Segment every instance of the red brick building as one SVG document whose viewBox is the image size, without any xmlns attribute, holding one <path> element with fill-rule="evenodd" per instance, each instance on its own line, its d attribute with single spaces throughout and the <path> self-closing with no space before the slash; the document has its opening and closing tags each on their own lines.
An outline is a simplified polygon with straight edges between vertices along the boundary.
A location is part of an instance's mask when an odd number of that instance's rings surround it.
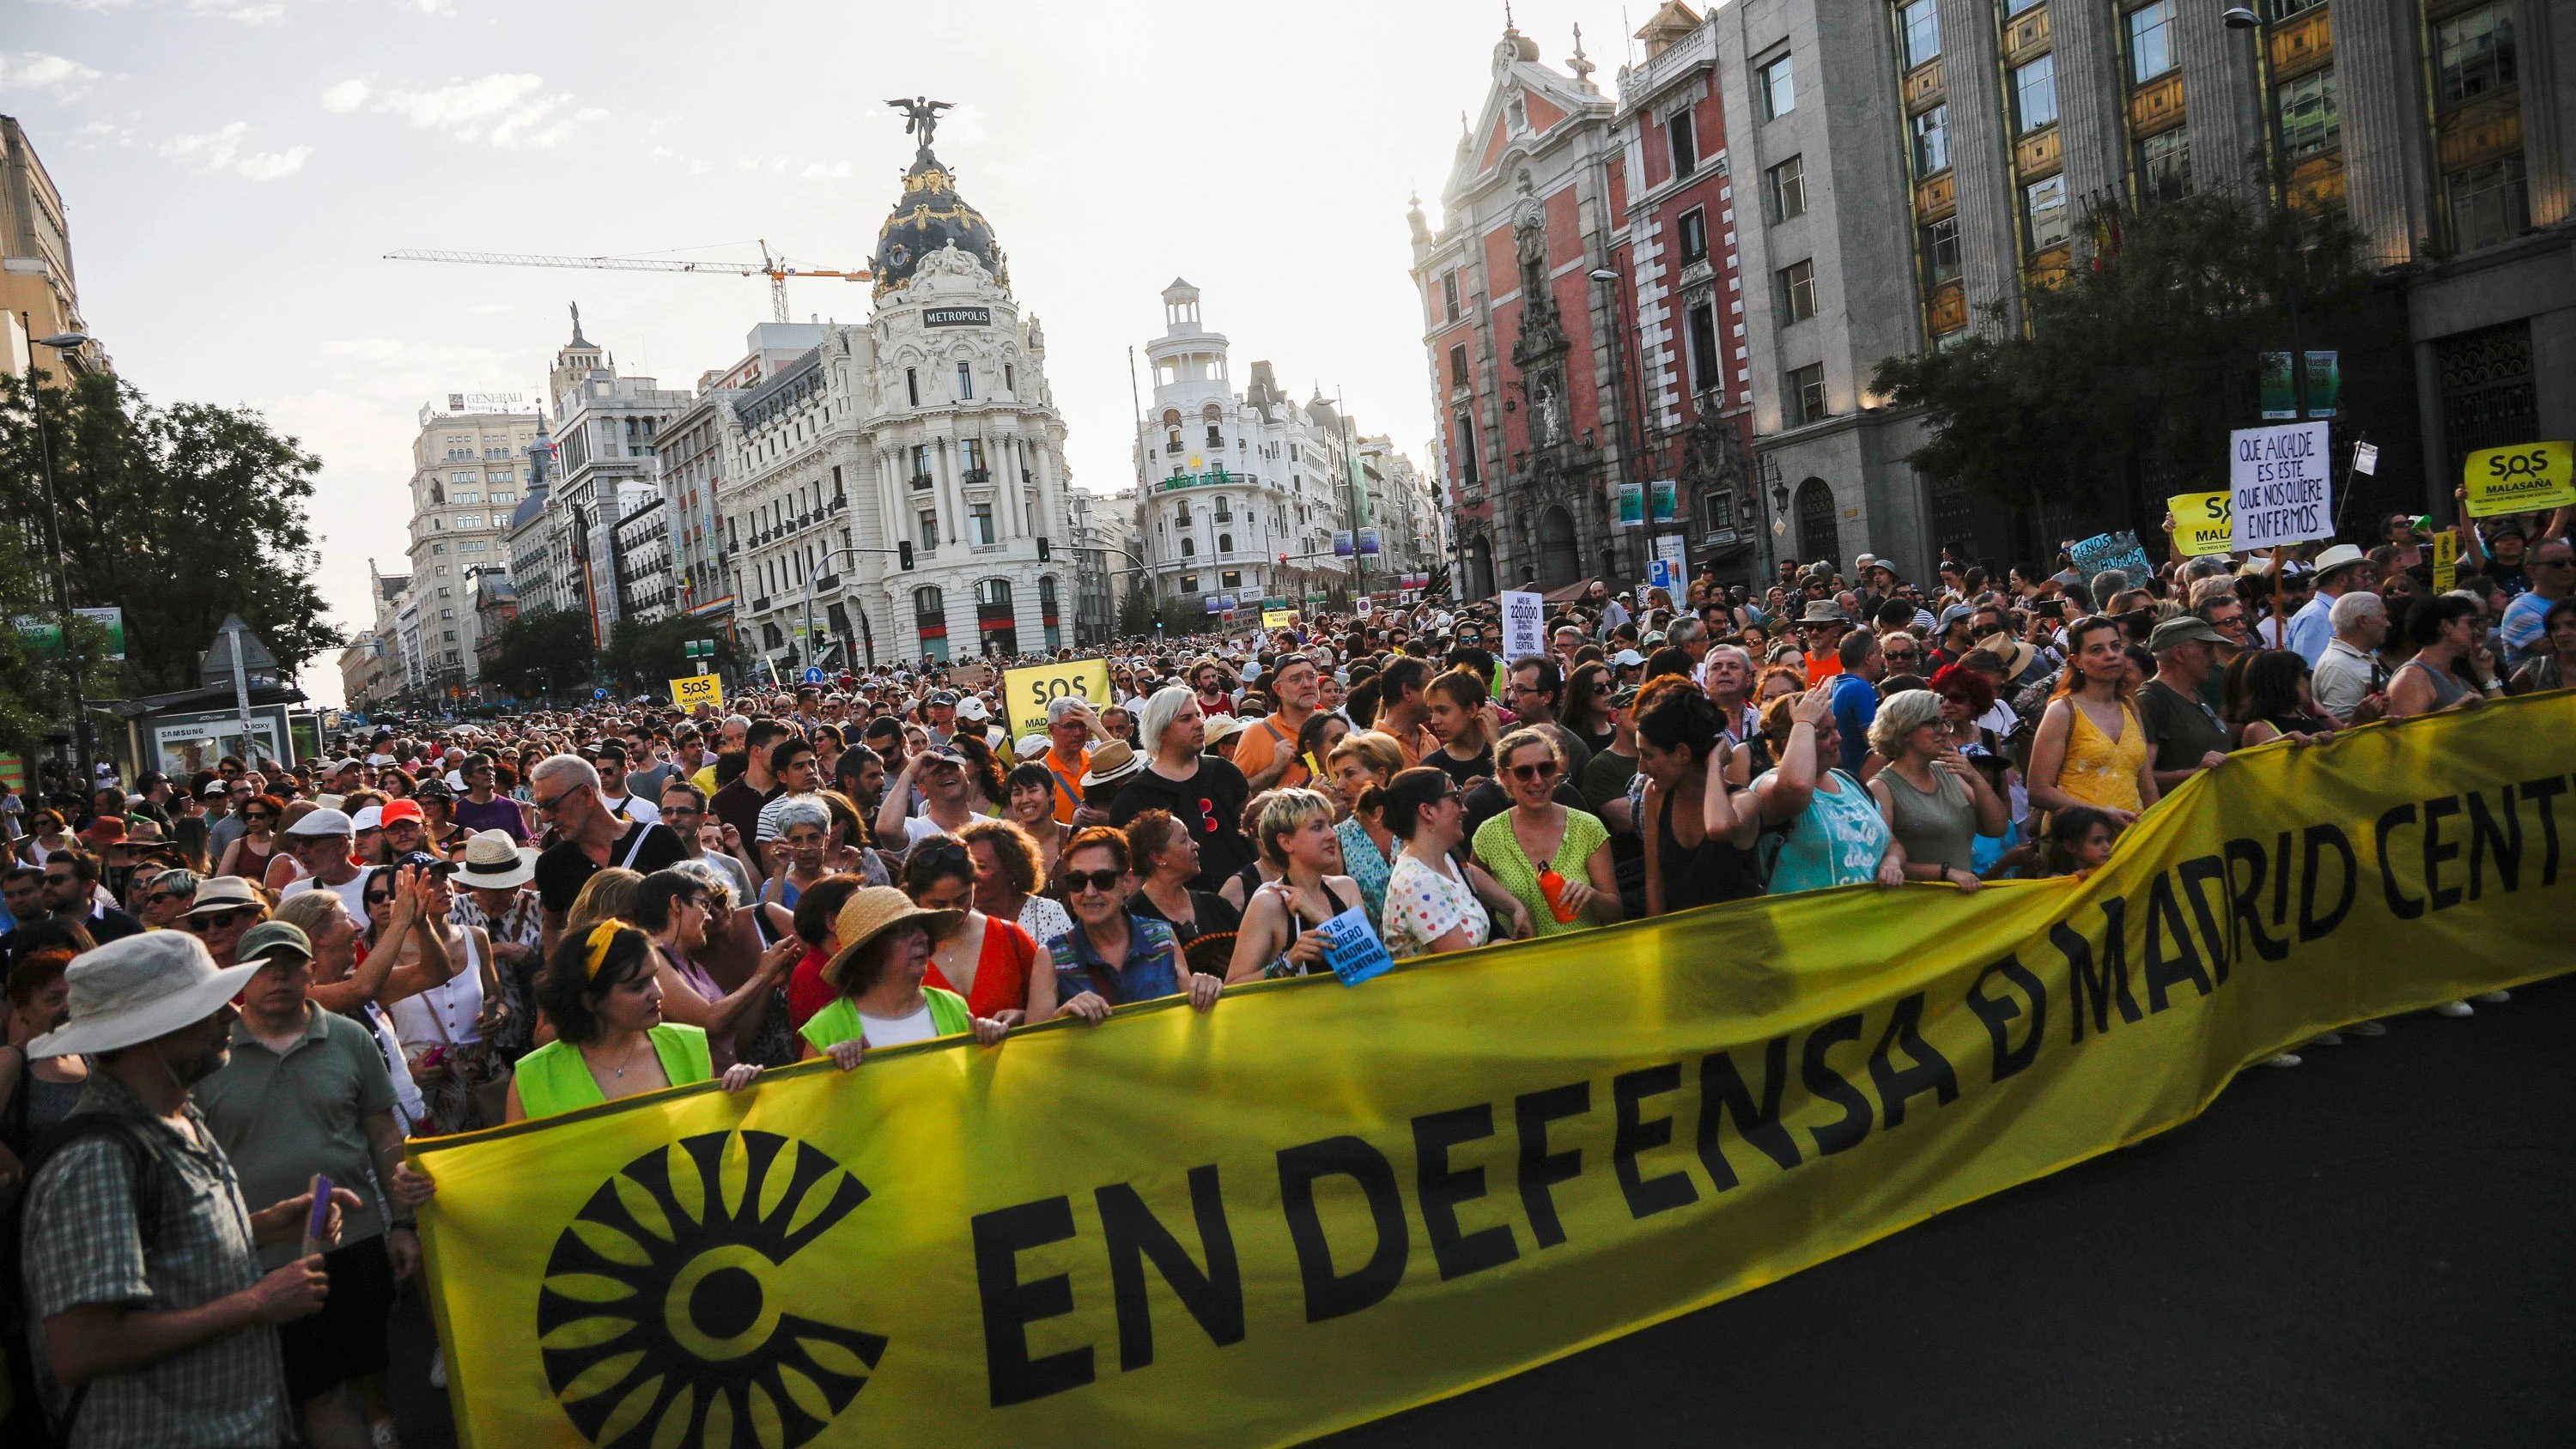
<svg viewBox="0 0 2576 1449">
<path fill-rule="evenodd" d="M 1536 42 L 1508 28 L 1494 50 L 1491 83 L 1480 114 L 1462 135 L 1442 197 L 1442 227 L 1433 233 L 1418 205 L 1412 213 L 1414 276 L 1423 299 L 1427 361 L 1440 417 L 1458 582 L 1469 598 L 1509 587 L 1559 588 L 1596 576 L 1619 588 L 1641 579 L 1658 540 L 1693 567 L 1739 546 L 1743 467 L 1728 412 L 1743 395 L 1717 327 L 1733 271 L 1721 120 L 1714 104 L 1693 102 L 1715 85 L 1707 64 L 1648 67 L 1653 87 L 1617 104 L 1594 86 L 1579 42 L 1565 73 L 1541 63 Z M 1619 526 L 1617 484 L 1677 482 L 1674 517 L 1642 528 Z M 1706 308 L 1714 365 L 1693 371 L 1689 306 Z M 1679 238 L 1691 227 L 1687 262 Z"/>
</svg>

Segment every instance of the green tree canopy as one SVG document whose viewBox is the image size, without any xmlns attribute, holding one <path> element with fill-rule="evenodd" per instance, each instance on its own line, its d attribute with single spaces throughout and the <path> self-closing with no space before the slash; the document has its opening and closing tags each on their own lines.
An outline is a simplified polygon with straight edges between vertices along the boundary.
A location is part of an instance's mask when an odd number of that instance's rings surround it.
<svg viewBox="0 0 2576 1449">
<path fill-rule="evenodd" d="M 254 411 L 191 403 L 156 406 L 121 378 L 91 372 L 57 387 L 38 370 L 45 438 L 72 604 L 123 607 L 128 658 L 117 681 L 104 689 L 148 693 L 195 687 L 199 660 L 226 613 L 237 613 L 263 638 L 288 674 L 341 642 L 311 581 L 320 564 L 307 516 L 320 461 Z M 30 390 L 20 378 L 0 378 L 0 511 L 16 524 L 14 545 L 30 554 L 43 597 L 45 502 Z M 10 565 L 0 561 L 0 591 L 7 590 Z"/>
<path fill-rule="evenodd" d="M 661 695 L 669 679 L 695 674 L 697 662 L 686 655 L 686 645 L 692 640 L 711 639 L 717 647 L 711 665 L 729 671 L 735 662 L 734 649 L 724 629 L 701 620 L 678 617 L 652 623 L 620 622 L 612 631 L 608 645 L 600 657 L 600 669 L 617 689 L 630 694 L 638 692 Z"/>
<path fill-rule="evenodd" d="M 587 682 L 597 659 L 587 615 L 576 611 L 518 615 L 498 635 L 497 656 L 484 670 L 484 678 L 521 700 L 562 692 Z"/>
<path fill-rule="evenodd" d="M 1897 406 L 1925 410 L 1931 438 L 1912 460 L 1935 482 L 1949 482 L 2027 514 L 2042 497 L 2078 498 L 2152 537 L 2165 493 L 2226 486 L 2226 433 L 2254 422 L 2258 352 L 2288 349 L 2293 299 L 2308 322 L 2310 348 L 2323 345 L 2323 329 L 2366 285 L 2355 234 L 2341 217 L 2283 214 L 2226 195 L 2204 193 L 2107 219 L 2090 265 L 2079 265 L 2059 284 L 2025 290 L 2026 333 L 1994 328 L 1947 347 L 1881 363 L 1873 384 Z"/>
</svg>

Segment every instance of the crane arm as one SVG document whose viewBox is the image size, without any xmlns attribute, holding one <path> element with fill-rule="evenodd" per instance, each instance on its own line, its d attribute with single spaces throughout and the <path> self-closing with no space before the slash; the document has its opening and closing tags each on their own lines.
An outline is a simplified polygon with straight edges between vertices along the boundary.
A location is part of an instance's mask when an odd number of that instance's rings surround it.
<svg viewBox="0 0 2576 1449">
<path fill-rule="evenodd" d="M 774 274 L 777 269 L 763 263 L 622 258 L 601 256 L 575 257 L 440 250 L 406 249 L 386 253 L 386 259 L 453 263 L 687 273 L 697 272 L 746 276 Z"/>
</svg>

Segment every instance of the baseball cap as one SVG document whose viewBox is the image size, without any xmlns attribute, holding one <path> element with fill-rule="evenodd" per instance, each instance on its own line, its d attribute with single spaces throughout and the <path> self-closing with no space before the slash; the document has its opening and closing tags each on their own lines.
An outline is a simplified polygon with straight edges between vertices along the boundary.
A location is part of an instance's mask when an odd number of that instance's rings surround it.
<svg viewBox="0 0 2576 1449">
<path fill-rule="evenodd" d="M 2159 622 L 2152 631 L 2149 642 L 2150 652 L 2160 654 L 2187 642 L 2232 643 L 2205 620 L 2193 615 L 2184 615 Z"/>
<path fill-rule="evenodd" d="M 381 829 L 383 824 L 381 807 L 371 805 L 362 808 L 350 817 L 352 833 L 362 833 L 367 831 Z"/>
<path fill-rule="evenodd" d="M 387 826 L 403 821 L 424 822 L 426 817 L 415 799 L 398 798 L 388 802 L 379 808 L 380 823 Z"/>
<path fill-rule="evenodd" d="M 294 955 L 309 960 L 314 954 L 309 938 L 302 929 L 286 921 L 268 920 L 254 926 L 244 933 L 234 950 L 237 962 L 259 961 L 281 953 Z"/>
</svg>

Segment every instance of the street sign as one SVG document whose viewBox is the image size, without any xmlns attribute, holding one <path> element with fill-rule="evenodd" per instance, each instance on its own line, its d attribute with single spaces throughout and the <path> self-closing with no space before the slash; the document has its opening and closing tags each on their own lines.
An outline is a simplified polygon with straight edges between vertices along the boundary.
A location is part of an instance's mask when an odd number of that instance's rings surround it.
<svg viewBox="0 0 2576 1449">
<path fill-rule="evenodd" d="M 604 700 L 608 697 L 609 691 L 604 688 L 600 688 L 594 690 L 594 700 Z"/>
<path fill-rule="evenodd" d="M 686 711 L 701 703 L 720 709 L 724 703 L 721 678 L 713 675 L 697 675 L 668 680 L 670 692 L 675 706 Z"/>
<path fill-rule="evenodd" d="M 821 685 L 824 681 L 824 671 L 818 666 L 809 665 L 802 672 L 802 683 L 810 685 Z"/>
</svg>

